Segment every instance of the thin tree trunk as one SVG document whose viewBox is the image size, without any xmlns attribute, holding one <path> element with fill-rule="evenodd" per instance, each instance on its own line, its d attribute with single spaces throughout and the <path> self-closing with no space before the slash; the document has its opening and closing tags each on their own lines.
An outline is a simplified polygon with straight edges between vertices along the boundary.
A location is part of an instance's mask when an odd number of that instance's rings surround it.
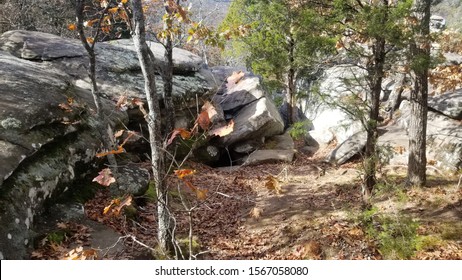
<svg viewBox="0 0 462 280">
<path fill-rule="evenodd" d="M 171 242 L 170 217 L 168 209 L 168 191 L 165 182 L 165 169 L 164 160 L 165 154 L 162 145 L 161 120 L 158 94 L 156 93 L 155 76 L 155 63 L 150 54 L 145 38 L 145 26 L 141 0 L 132 0 L 134 27 L 133 39 L 136 51 L 140 62 L 141 68 L 145 82 L 145 91 L 149 109 L 147 120 L 150 138 L 151 152 L 151 161 L 154 181 L 156 186 L 158 202 L 157 208 L 158 214 L 158 233 L 157 235 L 160 248 L 165 252 L 169 252 Z"/>
<path fill-rule="evenodd" d="M 94 43 L 90 45 L 88 42 L 83 29 L 83 20 L 84 0 L 78 0 L 76 3 L 77 28 L 81 42 L 87 52 L 89 59 L 89 66 L 88 73 L 91 83 L 91 91 L 96 109 L 97 120 L 96 125 L 96 130 L 99 132 L 103 142 L 104 148 L 108 150 L 114 150 L 115 148 L 111 140 L 112 135 L 109 135 L 109 123 L 103 111 L 101 98 L 98 89 L 96 77 L 96 55 L 94 49 L 98 35 L 95 36 Z M 107 156 L 113 175 L 117 180 L 117 162 L 115 157 L 112 153 Z M 111 184 L 111 195 L 119 195 L 118 184 Z M 102 13 L 100 21 L 109 8 L 109 4 L 105 10 Z"/>
<path fill-rule="evenodd" d="M 411 44 L 411 60 L 415 59 L 412 69 L 415 75 L 414 89 L 411 92 L 411 112 L 409 128 L 409 147 L 408 170 L 408 183 L 412 185 L 423 186 L 426 184 L 426 134 L 427 124 L 428 102 L 428 71 L 430 59 L 429 25 L 430 19 L 430 10 L 431 0 L 415 0 L 415 15 L 419 22 L 417 23 L 415 35 L 415 39 Z"/>
<path fill-rule="evenodd" d="M 372 191 L 376 184 L 376 173 L 378 158 L 376 147 L 378 136 L 377 125 L 378 127 L 381 86 L 384 74 L 384 67 L 386 56 L 385 46 L 386 42 L 385 38 L 381 37 L 376 37 L 372 47 L 372 56 L 367 66 L 368 72 L 368 79 L 371 99 L 370 103 L 369 118 L 366 127 L 367 137 L 365 151 L 365 163 L 364 161 L 365 174 L 363 190 L 363 198 L 367 201 L 371 195 Z M 388 1 L 382 1 L 380 5 L 384 5 L 384 13 L 383 22 L 385 23 L 388 19 Z"/>
<path fill-rule="evenodd" d="M 295 59 L 294 55 L 295 47 L 295 43 L 294 38 L 290 37 L 288 40 L 289 62 L 289 69 L 287 74 L 287 78 L 288 88 L 286 97 L 288 105 L 288 112 L 289 116 L 288 120 L 290 126 L 294 123 L 297 117 L 296 95 L 295 76 L 296 71 L 294 67 Z"/>
<path fill-rule="evenodd" d="M 164 105 L 166 114 L 165 129 L 164 136 L 173 131 L 174 127 L 175 113 L 172 94 L 173 96 L 173 40 L 171 36 L 167 36 L 164 47 L 165 47 L 164 57 L 165 59 L 165 63 L 161 70 L 162 77 L 164 85 L 163 100 Z M 166 13 L 171 17 L 173 12 L 173 7 L 170 7 L 167 0 L 164 0 L 165 8 Z M 165 23 L 166 30 L 170 30 L 173 28 L 171 22 Z M 180 5 L 179 0 L 177 0 L 175 5 Z"/>
<path fill-rule="evenodd" d="M 373 63 L 369 70 L 369 84 L 371 91 L 370 99 L 371 97 L 369 116 L 366 129 L 367 133 L 367 137 L 365 151 L 365 176 L 363 193 L 366 199 L 369 198 L 372 191 L 376 183 L 376 179 L 375 175 L 377 166 L 377 161 L 378 159 L 376 149 L 376 145 L 378 137 L 377 127 L 378 123 L 381 87 L 384 73 L 384 66 L 386 53 L 385 50 L 385 38 L 377 38 L 373 48 Z"/>
<path fill-rule="evenodd" d="M 166 135 L 171 132 L 172 132 L 174 128 L 175 112 L 172 94 L 173 96 L 173 43 L 171 38 L 167 37 L 164 56 L 166 62 L 162 70 L 162 77 L 164 85 L 163 99 L 166 115 L 165 127 L 165 131 L 164 135 Z"/>
</svg>

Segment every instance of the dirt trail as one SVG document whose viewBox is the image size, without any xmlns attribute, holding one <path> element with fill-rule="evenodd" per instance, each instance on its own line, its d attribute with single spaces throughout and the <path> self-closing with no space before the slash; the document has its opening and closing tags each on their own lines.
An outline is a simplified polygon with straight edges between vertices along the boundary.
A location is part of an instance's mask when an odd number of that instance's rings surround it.
<svg viewBox="0 0 462 280">
<path fill-rule="evenodd" d="M 362 209 L 358 171 L 354 168 L 344 167 L 336 168 L 327 166 L 315 161 L 303 158 L 291 165 L 275 164 L 267 164 L 259 166 L 241 167 L 233 172 L 239 171 L 237 178 L 242 178 L 254 193 L 253 204 L 249 205 L 238 223 L 236 235 L 221 235 L 211 240 L 203 239 L 211 251 L 207 258 L 218 259 L 382 259 L 377 242 L 368 236 L 357 218 Z M 378 194 L 376 206 L 380 212 L 387 213 L 400 212 L 422 222 L 418 232 L 425 234 L 441 233 L 439 226 L 444 227 L 448 224 L 457 228 L 462 226 L 461 192 L 454 188 L 454 180 L 437 181 L 429 179 L 430 185 L 435 185 L 435 188 L 411 189 L 406 192 L 406 201 L 398 201 L 393 197 L 396 190 L 383 190 L 384 195 Z M 462 258 L 462 236 L 453 241 L 448 241 L 441 250 L 448 250 L 447 255 L 441 254 L 437 256 L 431 255 L 437 249 L 432 249 L 428 252 L 420 252 L 419 258 L 445 258 Z M 265 185 L 268 174 L 277 177 L 282 191 L 279 195 L 273 190 L 269 190 Z"/>
<path fill-rule="evenodd" d="M 192 168 L 198 172 L 188 178 L 193 186 L 208 190 L 207 199 L 203 202 L 192 193 L 182 195 L 189 205 L 196 205 L 192 214 L 193 235 L 201 247 L 194 252 L 201 259 L 383 259 L 377 236 L 371 236 L 359 217 L 364 213 L 356 164 L 347 164 L 337 168 L 323 163 L 319 160 L 298 155 L 292 164 L 279 163 L 227 168 L 212 168 L 191 162 L 184 168 Z M 404 177 L 389 173 L 378 188 L 373 203 L 376 213 L 396 217 L 404 215 L 419 221 L 416 238 L 423 236 L 430 240 L 413 257 L 420 259 L 462 259 L 462 188 L 457 188 L 457 178 L 429 177 L 429 187 L 406 189 L 398 186 Z M 124 236 L 131 235 L 148 247 L 156 248 L 157 223 L 155 202 L 139 205 L 135 216 L 108 217 L 101 214 L 104 207 L 111 199 L 108 193 L 101 192 L 85 206 L 87 216 L 114 229 Z M 177 238 L 187 240 L 189 221 L 183 205 L 179 200 L 178 190 L 189 191 L 173 174 L 170 180 L 172 195 L 172 210 L 175 216 L 175 233 Z M 124 239 L 124 252 L 106 256 L 112 259 L 152 258 L 152 254 L 146 248 L 128 239 Z M 267 182 L 271 176 L 277 179 L 277 187 L 268 189 Z M 382 228 L 374 222 L 372 226 L 378 230 Z"/>
</svg>

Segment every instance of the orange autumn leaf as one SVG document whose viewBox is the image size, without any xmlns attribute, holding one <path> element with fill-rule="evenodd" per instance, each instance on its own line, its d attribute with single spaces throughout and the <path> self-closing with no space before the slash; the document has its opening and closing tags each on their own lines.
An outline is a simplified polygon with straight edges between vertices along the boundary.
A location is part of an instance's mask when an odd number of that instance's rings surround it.
<svg viewBox="0 0 462 280">
<path fill-rule="evenodd" d="M 222 127 L 216 128 L 210 131 L 209 134 L 209 135 L 223 137 L 233 132 L 234 128 L 234 120 L 231 120 L 228 124 Z"/>
<path fill-rule="evenodd" d="M 209 127 L 211 122 L 210 121 L 209 115 L 208 115 L 207 111 L 202 111 L 199 115 L 196 121 L 196 122 L 203 130 L 207 130 Z"/>
<path fill-rule="evenodd" d="M 69 24 L 67 28 L 69 29 L 67 30 L 74 31 L 77 29 L 76 24 Z"/>
<path fill-rule="evenodd" d="M 183 140 L 189 139 L 191 136 L 191 132 L 188 131 L 182 128 L 176 128 L 172 133 L 172 134 L 167 143 L 167 146 L 171 144 L 176 137 L 176 136 L 180 135 L 181 136 Z"/>
<path fill-rule="evenodd" d="M 117 7 L 112 8 L 108 9 L 108 12 L 112 14 L 117 13 L 119 8 Z"/>
<path fill-rule="evenodd" d="M 116 205 L 120 203 L 120 200 L 118 199 L 115 199 L 111 200 L 110 204 L 103 209 L 103 215 L 105 215 L 111 210 L 113 205 Z"/>
<path fill-rule="evenodd" d="M 207 197 L 208 190 L 206 189 L 204 189 L 196 188 L 196 196 L 199 200 L 204 201 Z"/>
<path fill-rule="evenodd" d="M 184 177 L 192 175 L 196 173 L 196 170 L 190 169 L 179 169 L 174 171 L 175 175 L 177 175 L 178 178 L 183 179 Z"/>
<path fill-rule="evenodd" d="M 280 194 L 282 191 L 282 189 L 277 178 L 271 175 L 269 175 L 266 179 L 265 185 L 268 190 L 273 191 L 277 194 Z"/>
<path fill-rule="evenodd" d="M 112 173 L 110 169 L 109 168 L 105 168 L 99 172 L 99 175 L 95 177 L 92 181 L 92 182 L 96 182 L 103 186 L 108 186 L 111 184 L 116 182 L 115 178 L 112 175 Z"/>
<path fill-rule="evenodd" d="M 106 152 L 98 153 L 97 152 L 96 157 L 98 157 L 98 158 L 106 156 L 110 154 L 120 154 L 125 152 L 124 148 L 123 150 L 123 145 L 120 145 L 117 150 L 111 150 Z"/>
<path fill-rule="evenodd" d="M 100 20 L 99 19 L 96 19 L 92 20 L 86 21 L 83 23 L 84 27 L 91 27 L 96 23 Z"/>
<path fill-rule="evenodd" d="M 206 111 L 208 115 L 209 119 L 213 119 L 217 114 L 217 112 L 215 108 L 210 101 L 206 101 L 202 107 L 202 111 Z"/>
<path fill-rule="evenodd" d="M 87 39 L 86 37 L 86 41 L 90 44 L 93 44 L 94 43 L 94 39 L 92 37 L 88 37 Z"/>
<path fill-rule="evenodd" d="M 118 205 L 114 207 L 112 212 L 116 215 L 119 215 L 121 210 L 123 209 L 123 207 L 131 205 L 132 201 L 133 200 L 131 196 L 128 196 L 122 200 Z"/>
</svg>

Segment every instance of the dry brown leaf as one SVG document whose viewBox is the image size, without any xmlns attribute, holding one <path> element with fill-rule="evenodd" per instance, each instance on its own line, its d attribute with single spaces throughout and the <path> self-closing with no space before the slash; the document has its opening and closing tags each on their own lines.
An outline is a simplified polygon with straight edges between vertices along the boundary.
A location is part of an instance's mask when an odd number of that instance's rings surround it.
<svg viewBox="0 0 462 280">
<path fill-rule="evenodd" d="M 200 111 L 206 111 L 208 115 L 209 119 L 213 119 L 217 114 L 216 108 L 213 106 L 211 102 L 207 101 L 206 101 L 202 107 L 201 109 L 203 109 Z"/>
<path fill-rule="evenodd" d="M 126 196 L 115 208 L 114 206 L 113 212 L 115 215 L 119 215 L 121 210 L 123 209 L 123 207 L 131 205 L 132 201 L 133 200 L 131 196 Z"/>
<path fill-rule="evenodd" d="M 120 130 L 118 131 L 114 134 L 115 139 L 116 138 L 118 138 L 122 136 L 125 130 Z"/>
<path fill-rule="evenodd" d="M 110 169 L 109 168 L 105 168 L 99 172 L 99 175 L 95 177 L 92 181 L 92 182 L 96 182 L 103 186 L 108 186 L 111 184 L 116 182 L 115 178 L 112 175 L 112 173 Z"/>
<path fill-rule="evenodd" d="M 73 110 L 69 104 L 64 103 L 60 103 L 58 106 L 58 107 L 66 112 L 68 112 L 68 113 L 73 111 Z"/>
<path fill-rule="evenodd" d="M 176 137 L 176 136 L 180 135 L 181 136 L 183 140 L 189 139 L 191 136 L 191 132 L 188 131 L 183 128 L 176 128 L 172 133 L 172 134 L 167 143 L 167 146 L 171 144 Z"/>
<path fill-rule="evenodd" d="M 128 109 L 127 102 L 127 96 L 123 95 L 124 96 L 120 96 L 116 104 L 116 108 L 121 111 L 126 111 Z"/>
<path fill-rule="evenodd" d="M 196 188 L 196 195 L 199 200 L 204 201 L 207 197 L 208 190 L 206 189 L 204 189 Z"/>
<path fill-rule="evenodd" d="M 250 217 L 257 219 L 259 219 L 260 218 L 262 213 L 263 213 L 263 210 L 262 209 L 257 207 L 253 207 L 249 213 Z"/>
<path fill-rule="evenodd" d="M 275 191 L 278 195 L 279 194 L 282 192 L 282 189 L 280 185 L 279 184 L 278 179 L 271 175 L 269 175 L 266 179 L 265 185 L 267 189 L 271 191 Z"/>
<path fill-rule="evenodd" d="M 208 114 L 207 111 L 202 111 L 199 115 L 196 121 L 196 122 L 203 130 L 207 130 L 209 127 L 211 122 Z"/>
<path fill-rule="evenodd" d="M 231 120 L 228 124 L 222 127 L 216 128 L 210 131 L 209 134 L 209 135 L 223 137 L 230 134 L 234 129 L 234 120 Z"/>
</svg>

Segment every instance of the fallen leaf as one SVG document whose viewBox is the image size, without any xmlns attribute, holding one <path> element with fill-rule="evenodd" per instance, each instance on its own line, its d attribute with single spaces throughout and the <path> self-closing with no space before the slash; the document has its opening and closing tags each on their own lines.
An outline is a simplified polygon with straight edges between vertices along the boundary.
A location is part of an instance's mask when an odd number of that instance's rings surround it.
<svg viewBox="0 0 462 280">
<path fill-rule="evenodd" d="M 216 136 L 223 137 L 233 132 L 234 128 L 234 120 L 230 120 L 230 122 L 226 125 L 222 127 L 216 128 L 210 131 L 209 134 L 211 136 Z"/>
<path fill-rule="evenodd" d="M 128 109 L 127 100 L 127 96 L 123 95 L 124 96 L 120 96 L 116 104 L 116 108 L 121 111 L 126 111 Z"/>
<path fill-rule="evenodd" d="M 196 120 L 196 122 L 203 130 L 207 130 L 209 127 L 211 122 L 207 111 L 202 111 L 199 115 Z"/>
<path fill-rule="evenodd" d="M 199 200 L 204 201 L 207 197 L 208 190 L 206 189 L 204 189 L 196 188 L 196 195 Z"/>
<path fill-rule="evenodd" d="M 99 175 L 95 177 L 92 181 L 92 182 L 96 182 L 104 186 L 108 186 L 111 184 L 116 182 L 115 178 L 112 175 L 112 173 L 110 169 L 109 168 L 105 168 L 99 172 Z"/>
<path fill-rule="evenodd" d="M 188 131 L 183 128 L 176 128 L 172 133 L 172 134 L 167 143 L 167 146 L 171 144 L 176 137 L 176 136 L 180 135 L 184 140 L 189 139 L 191 136 L 191 132 Z"/>
<path fill-rule="evenodd" d="M 123 145 L 120 145 L 117 150 L 113 150 L 105 152 L 99 153 L 96 154 L 96 157 L 102 157 L 106 156 L 110 154 L 120 154 L 125 152 L 124 148 L 123 150 Z"/>
<path fill-rule="evenodd" d="M 250 217 L 257 219 L 259 219 L 261 215 L 263 212 L 263 210 L 262 209 L 257 207 L 253 207 L 249 213 Z"/>
<path fill-rule="evenodd" d="M 125 130 L 121 130 L 117 131 L 114 135 L 115 138 L 117 138 L 123 135 L 123 134 Z"/>
<path fill-rule="evenodd" d="M 177 177 L 181 179 L 187 176 L 188 176 L 192 175 L 196 173 L 196 170 L 190 169 L 179 169 L 174 171 L 175 175 L 177 175 Z"/>
<path fill-rule="evenodd" d="M 202 105 L 201 111 L 206 111 L 208 115 L 209 119 L 211 119 L 211 120 L 218 114 L 215 107 L 213 106 L 211 102 L 207 101 L 206 101 L 203 106 Z"/>
<path fill-rule="evenodd" d="M 76 24 L 69 24 L 68 26 L 68 30 L 73 31 L 75 31 L 77 29 Z"/>
<path fill-rule="evenodd" d="M 121 210 L 123 209 L 123 207 L 131 205 L 132 201 L 133 200 L 131 196 L 128 196 L 122 200 L 115 208 L 114 206 L 113 212 L 115 215 L 119 215 Z"/>
<path fill-rule="evenodd" d="M 58 106 L 58 107 L 66 112 L 72 112 L 73 110 L 69 104 L 64 103 L 60 103 Z"/>
<path fill-rule="evenodd" d="M 265 185 L 267 189 L 271 190 L 269 191 L 274 191 L 278 194 L 280 194 L 282 191 L 282 189 L 280 185 L 279 184 L 278 179 L 271 175 L 269 175 L 266 179 Z"/>
</svg>

